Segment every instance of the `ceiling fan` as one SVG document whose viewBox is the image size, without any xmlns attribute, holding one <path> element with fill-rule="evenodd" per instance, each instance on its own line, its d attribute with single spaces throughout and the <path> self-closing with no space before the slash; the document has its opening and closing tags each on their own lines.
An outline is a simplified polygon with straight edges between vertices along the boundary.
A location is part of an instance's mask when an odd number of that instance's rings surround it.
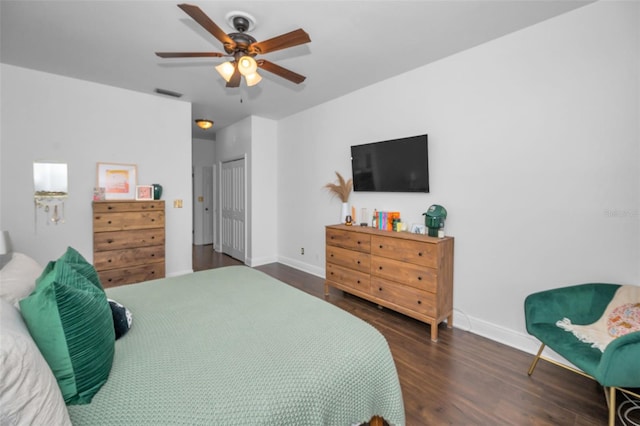
<svg viewBox="0 0 640 426">
<path fill-rule="evenodd" d="M 197 6 L 186 4 L 178 4 L 180 8 L 223 44 L 225 53 L 217 52 L 156 52 L 156 55 L 162 58 L 219 57 L 227 57 L 234 58 L 215 67 L 216 69 L 227 82 L 226 87 L 239 87 L 243 74 L 248 86 L 253 86 L 262 79 L 257 72 L 257 68 L 273 73 L 296 84 L 302 83 L 306 77 L 264 59 L 254 60 L 255 56 L 311 42 L 309 35 L 304 30 L 299 29 L 259 42 L 253 37 L 245 32 L 252 24 L 250 17 L 239 14 L 232 17 L 231 21 L 237 32 L 227 34 L 216 24 Z"/>
</svg>

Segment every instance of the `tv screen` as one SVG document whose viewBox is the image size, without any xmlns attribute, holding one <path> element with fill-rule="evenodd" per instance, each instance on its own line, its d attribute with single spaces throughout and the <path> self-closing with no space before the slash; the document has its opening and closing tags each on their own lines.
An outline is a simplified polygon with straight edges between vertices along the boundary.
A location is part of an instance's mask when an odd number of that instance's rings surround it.
<svg viewBox="0 0 640 426">
<path fill-rule="evenodd" d="M 352 171 L 354 191 L 387 192 L 429 192 L 428 153 L 428 147 L 427 134 L 417 136 L 360 145 L 351 146 Z"/>
</svg>

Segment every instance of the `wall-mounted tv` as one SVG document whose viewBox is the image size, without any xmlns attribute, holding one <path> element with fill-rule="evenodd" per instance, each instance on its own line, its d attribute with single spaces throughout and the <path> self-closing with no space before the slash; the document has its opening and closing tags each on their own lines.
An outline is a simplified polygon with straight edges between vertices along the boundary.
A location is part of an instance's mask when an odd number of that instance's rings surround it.
<svg viewBox="0 0 640 426">
<path fill-rule="evenodd" d="M 429 192 L 428 145 L 427 134 L 423 135 L 351 146 L 352 171 L 354 191 L 385 192 Z"/>
</svg>

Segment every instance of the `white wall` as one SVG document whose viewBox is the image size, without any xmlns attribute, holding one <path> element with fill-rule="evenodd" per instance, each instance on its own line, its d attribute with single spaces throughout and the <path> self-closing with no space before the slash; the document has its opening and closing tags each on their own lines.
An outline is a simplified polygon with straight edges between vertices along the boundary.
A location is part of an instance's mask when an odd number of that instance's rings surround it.
<svg viewBox="0 0 640 426">
<path fill-rule="evenodd" d="M 279 139 L 278 158 L 278 254 L 281 262 L 324 276 L 324 225 L 337 223 L 340 201 L 330 198 L 321 186 L 335 179 L 334 171 L 350 176 L 349 145 L 429 133 L 431 194 L 352 194 L 350 202 L 359 209 L 399 210 L 408 223 L 423 223 L 422 213 L 432 204 L 442 204 L 449 210 L 446 233 L 455 236 L 454 325 L 530 351 L 538 344 L 524 334 L 523 301 L 527 294 L 548 288 L 584 282 L 640 283 L 640 133 L 639 129 L 640 23 L 639 3 L 624 2 L 599 2 L 281 120 L 278 124 Z"/>
<path fill-rule="evenodd" d="M 69 245 L 77 249 L 92 262 L 92 193 L 96 180 L 96 162 L 137 163 L 138 184 L 159 183 L 163 185 L 163 198 L 166 203 L 166 275 L 176 275 L 192 271 L 191 255 L 191 109 L 189 103 L 173 100 L 2 64 L 1 69 L 1 115 L 0 228 L 9 230 L 16 250 L 27 253 L 43 264 L 60 256 Z M 39 160 L 67 162 L 69 178 L 69 196 L 65 204 L 66 223 L 58 225 L 46 225 L 41 215 L 35 227 L 34 218 L 32 163 Z M 171 202 L 182 198 L 184 209 L 174 209 Z"/>
<path fill-rule="evenodd" d="M 246 253 L 245 263 L 251 266 L 256 266 L 277 261 L 277 170 L 276 166 L 277 154 L 277 124 L 274 120 L 252 116 L 216 132 L 215 157 L 217 162 L 223 162 L 241 158 L 246 158 L 247 200 L 246 208 L 247 218 L 246 228 L 247 232 Z M 214 241 L 216 250 L 221 250 L 219 241 Z M 221 235 L 217 227 L 215 235 Z"/>
</svg>

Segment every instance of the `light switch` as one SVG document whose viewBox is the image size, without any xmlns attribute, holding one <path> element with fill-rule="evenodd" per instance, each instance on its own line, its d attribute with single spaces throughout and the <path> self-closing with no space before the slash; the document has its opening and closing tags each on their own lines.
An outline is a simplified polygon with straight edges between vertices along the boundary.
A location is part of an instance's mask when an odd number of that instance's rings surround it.
<svg viewBox="0 0 640 426">
<path fill-rule="evenodd" d="M 182 208 L 183 200 L 179 199 L 175 199 L 177 200 L 174 200 L 173 205 L 174 208 Z"/>
<path fill-rule="evenodd" d="M 204 201 L 204 197 L 202 196 L 198 196 L 198 202 L 202 202 Z"/>
</svg>

